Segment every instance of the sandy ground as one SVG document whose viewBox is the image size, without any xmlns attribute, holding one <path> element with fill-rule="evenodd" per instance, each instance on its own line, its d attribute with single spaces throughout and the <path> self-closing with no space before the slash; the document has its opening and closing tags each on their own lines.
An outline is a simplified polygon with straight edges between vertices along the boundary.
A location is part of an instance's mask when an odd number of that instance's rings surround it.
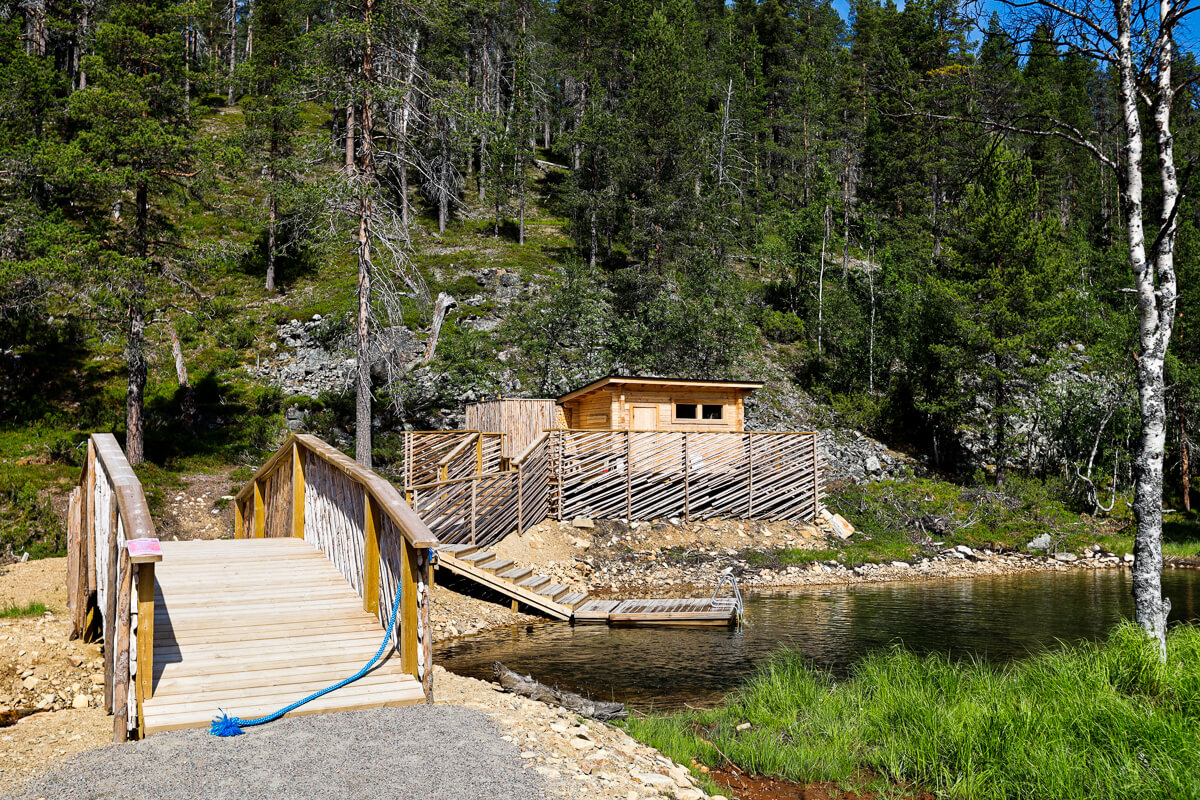
<svg viewBox="0 0 1200 800">
<path fill-rule="evenodd" d="M 165 540 L 183 540 L 227 538 L 233 536 L 234 524 L 232 497 L 238 490 L 230 479 L 231 468 L 215 473 L 201 473 L 182 476 L 183 488 L 167 492 L 164 516 L 159 522 L 158 531 L 159 538 Z"/>
<path fill-rule="evenodd" d="M 42 602 L 50 609 L 46 615 L 13 619 L 0 619 L 0 727 L 0 790 L 11 788 L 52 763 L 72 754 L 111 742 L 113 725 L 103 708 L 103 670 L 98 646 L 67 640 L 66 597 L 66 558 L 60 558 L 0 566 L 0 605 Z"/>
</svg>

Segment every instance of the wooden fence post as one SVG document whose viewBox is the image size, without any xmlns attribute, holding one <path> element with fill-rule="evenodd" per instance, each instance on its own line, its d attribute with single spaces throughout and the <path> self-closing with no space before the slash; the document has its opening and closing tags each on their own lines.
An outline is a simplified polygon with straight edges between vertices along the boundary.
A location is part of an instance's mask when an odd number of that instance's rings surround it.
<svg viewBox="0 0 1200 800">
<path fill-rule="evenodd" d="M 625 433 L 626 445 L 626 457 L 625 461 L 626 473 L 626 523 L 632 522 L 632 457 L 631 442 L 632 432 L 627 429 Z"/>
<path fill-rule="evenodd" d="M 113 689 L 114 743 L 124 743 L 128 737 L 128 703 L 130 672 L 129 655 L 130 645 L 132 568 L 127 551 L 122 546 L 113 558 L 118 563 L 119 589 L 116 593 L 115 639 L 105 642 L 106 650 L 112 645 L 113 677 Z"/>
<path fill-rule="evenodd" d="M 474 479 L 470 480 L 471 493 L 470 520 L 471 544 L 476 545 L 476 529 L 477 507 L 477 491 L 478 481 Z"/>
<path fill-rule="evenodd" d="M 370 494 L 364 491 L 364 540 L 362 573 L 363 577 L 363 609 L 378 617 L 379 605 L 379 590 L 380 556 L 378 537 L 378 532 L 382 525 L 382 519 L 378 509 L 372 501 Z"/>
<path fill-rule="evenodd" d="M 103 577 L 107 588 L 107 600 L 103 612 L 104 616 L 105 682 L 105 708 L 111 713 L 115 713 L 114 698 L 115 666 L 116 653 L 115 644 L 117 636 L 116 622 L 117 608 L 117 596 L 119 588 L 117 571 L 119 556 L 116 545 L 117 541 L 118 505 L 114 487 L 113 493 L 110 497 L 110 510 L 108 527 L 104 536 L 105 546 L 110 554 L 107 575 Z"/>
<path fill-rule="evenodd" d="M 518 536 L 522 535 L 524 526 L 523 507 L 523 463 L 518 463 L 517 468 L 517 528 L 516 532 Z"/>
<path fill-rule="evenodd" d="M 137 564 L 138 605 L 137 646 L 137 708 L 139 732 L 144 730 L 143 702 L 152 697 L 153 677 L 153 661 L 155 594 L 154 586 L 155 570 L 153 562 Z"/>
<path fill-rule="evenodd" d="M 263 494 L 263 488 L 261 479 L 254 482 L 253 503 L 253 538 L 264 538 L 265 534 L 265 504 Z"/>
<path fill-rule="evenodd" d="M 682 452 L 684 483 L 684 520 L 690 520 L 690 469 L 688 453 L 688 443 L 689 433 L 686 431 L 682 433 Z"/>
<path fill-rule="evenodd" d="M 292 518 L 291 533 L 294 538 L 304 539 L 305 513 L 305 494 L 306 486 L 304 472 L 304 460 L 303 451 L 300 444 L 296 442 L 293 447 L 292 482 Z"/>
<path fill-rule="evenodd" d="M 400 644 L 401 670 L 418 678 L 418 660 L 420 656 L 420 643 L 418 639 L 418 587 L 420 580 L 419 552 L 402 536 L 400 579 L 397 586 L 397 591 L 401 592 L 400 627 Z"/>
<path fill-rule="evenodd" d="M 422 668 L 419 675 L 427 704 L 434 703 L 433 686 L 432 623 L 431 619 L 432 591 L 433 586 L 430 549 L 419 550 L 417 557 L 419 565 L 419 578 L 422 589 L 418 610 L 418 629 L 421 633 L 419 640 L 421 664 Z"/>
<path fill-rule="evenodd" d="M 84 489 L 84 537 L 86 545 L 85 551 L 87 578 L 87 590 L 89 594 L 98 590 L 98 576 L 96 570 L 96 512 L 95 493 L 97 460 L 95 446 L 93 440 L 89 438 L 86 464 L 85 468 L 87 477 Z"/>
<path fill-rule="evenodd" d="M 748 518 L 753 518 L 754 514 L 754 434 L 746 433 L 747 438 L 748 456 Z"/>
<path fill-rule="evenodd" d="M 71 491 L 69 508 L 67 549 L 68 555 L 68 605 L 70 617 L 70 626 L 69 639 L 75 639 L 83 635 L 87 605 L 87 585 L 86 544 L 84 540 L 83 495 L 81 487 L 77 486 Z"/>
<path fill-rule="evenodd" d="M 235 499 L 234 504 L 235 539 L 240 539 L 245 538 L 245 511 L 243 502 Z"/>
<path fill-rule="evenodd" d="M 810 434 L 810 438 L 812 442 L 813 458 L 813 473 L 812 477 L 813 485 L 813 499 L 812 520 L 814 523 L 820 520 L 820 491 L 821 481 L 819 469 L 819 460 L 818 441 L 816 432 Z"/>
</svg>

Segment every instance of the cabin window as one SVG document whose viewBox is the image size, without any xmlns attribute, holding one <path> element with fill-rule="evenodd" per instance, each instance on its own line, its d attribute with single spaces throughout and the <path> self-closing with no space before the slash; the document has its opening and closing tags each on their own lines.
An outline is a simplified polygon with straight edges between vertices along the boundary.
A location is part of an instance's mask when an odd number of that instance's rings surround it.
<svg viewBox="0 0 1200 800">
<path fill-rule="evenodd" d="M 723 410 L 724 406 L 719 404 L 704 404 L 702 407 L 702 418 L 706 420 L 723 420 Z"/>
<path fill-rule="evenodd" d="M 698 418 L 698 408 L 697 404 L 676 403 L 675 406 L 675 418 L 682 420 L 694 420 Z"/>
</svg>

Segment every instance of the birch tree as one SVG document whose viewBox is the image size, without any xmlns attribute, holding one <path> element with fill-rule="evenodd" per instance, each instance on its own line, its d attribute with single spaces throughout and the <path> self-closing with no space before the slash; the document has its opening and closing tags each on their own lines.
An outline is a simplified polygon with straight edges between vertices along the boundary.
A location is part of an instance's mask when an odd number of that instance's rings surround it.
<svg viewBox="0 0 1200 800">
<path fill-rule="evenodd" d="M 1136 535 L 1134 548 L 1133 589 L 1136 622 L 1154 639 L 1165 659 L 1165 632 L 1170 603 L 1161 589 L 1163 465 L 1167 431 L 1164 366 L 1176 315 L 1177 285 L 1174 259 L 1180 197 L 1171 121 L 1174 99 L 1181 88 L 1173 74 L 1176 30 L 1200 5 L 1194 0 L 1113 0 L 1109 5 L 1077 0 L 1005 0 L 1013 12 L 1015 41 L 1029 41 L 1019 29 L 1041 24 L 1057 46 L 1108 65 L 1116 79 L 1121 132 L 1119 152 L 1106 148 L 1103 132 L 1084 130 L 1052 111 L 986 124 L 995 129 L 1036 137 L 1057 137 L 1083 149 L 1114 175 L 1120 188 L 1123 221 L 1138 318 L 1136 369 L 1140 410 L 1140 437 L 1134 454 Z M 1148 202 L 1145 180 L 1158 180 L 1159 196 Z M 1146 138 L 1151 140 L 1157 159 L 1151 164 L 1143 160 Z"/>
</svg>

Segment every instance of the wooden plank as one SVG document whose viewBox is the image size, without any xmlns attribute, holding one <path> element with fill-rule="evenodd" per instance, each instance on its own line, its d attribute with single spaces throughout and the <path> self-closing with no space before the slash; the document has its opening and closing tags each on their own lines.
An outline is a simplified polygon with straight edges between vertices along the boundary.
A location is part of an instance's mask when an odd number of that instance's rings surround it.
<svg viewBox="0 0 1200 800">
<path fill-rule="evenodd" d="M 291 717 L 313 714 L 355 710 L 364 708 L 395 707 L 420 703 L 424 699 L 420 685 L 414 682 L 414 686 L 398 689 L 385 697 L 360 698 L 343 696 L 340 692 L 331 693 L 285 715 Z M 213 709 L 201 710 L 160 716 L 152 715 L 147 724 L 147 734 L 198 727 L 203 728 L 208 727 L 214 714 Z M 283 704 L 272 701 L 240 706 L 234 711 L 248 718 L 264 715 L 273 711 Z"/>
<path fill-rule="evenodd" d="M 321 678 L 333 675 L 351 675 L 366 663 L 366 659 L 339 658 L 308 665 L 294 665 L 289 661 L 276 661 L 273 666 L 255 669 L 256 665 L 248 665 L 248 669 L 226 670 L 218 673 L 166 674 L 160 677 L 156 685 L 156 695 L 160 697 L 172 697 L 191 692 L 206 691 L 209 687 L 224 688 L 249 688 L 257 686 L 272 686 L 291 679 Z M 381 675 L 404 679 L 410 677 L 402 670 L 397 658 L 378 664 L 368 673 L 368 677 Z"/>
<path fill-rule="evenodd" d="M 160 681 L 158 690 L 159 700 L 152 705 L 155 712 L 161 714 L 195 701 L 189 698 L 200 697 L 199 702 L 226 702 L 234 704 L 252 701 L 255 696 L 292 695 L 287 704 L 341 680 L 357 671 L 362 665 L 343 665 L 340 669 L 312 668 L 305 670 L 278 670 L 273 673 L 208 675 Z M 413 680 L 397 666 L 376 668 L 350 685 L 358 688 L 386 692 L 396 688 L 397 684 Z"/>
<path fill-rule="evenodd" d="M 225 671 L 273 673 L 282 670 L 326 666 L 337 671 L 351 674 L 367 662 L 377 648 L 377 644 L 369 652 L 357 650 L 349 653 L 337 653 L 305 651 L 277 651 L 272 648 L 264 649 L 258 654 L 225 659 L 206 658 L 164 662 L 157 669 L 157 680 L 161 680 L 208 675 Z M 392 659 L 392 664 L 399 659 Z"/>
</svg>

